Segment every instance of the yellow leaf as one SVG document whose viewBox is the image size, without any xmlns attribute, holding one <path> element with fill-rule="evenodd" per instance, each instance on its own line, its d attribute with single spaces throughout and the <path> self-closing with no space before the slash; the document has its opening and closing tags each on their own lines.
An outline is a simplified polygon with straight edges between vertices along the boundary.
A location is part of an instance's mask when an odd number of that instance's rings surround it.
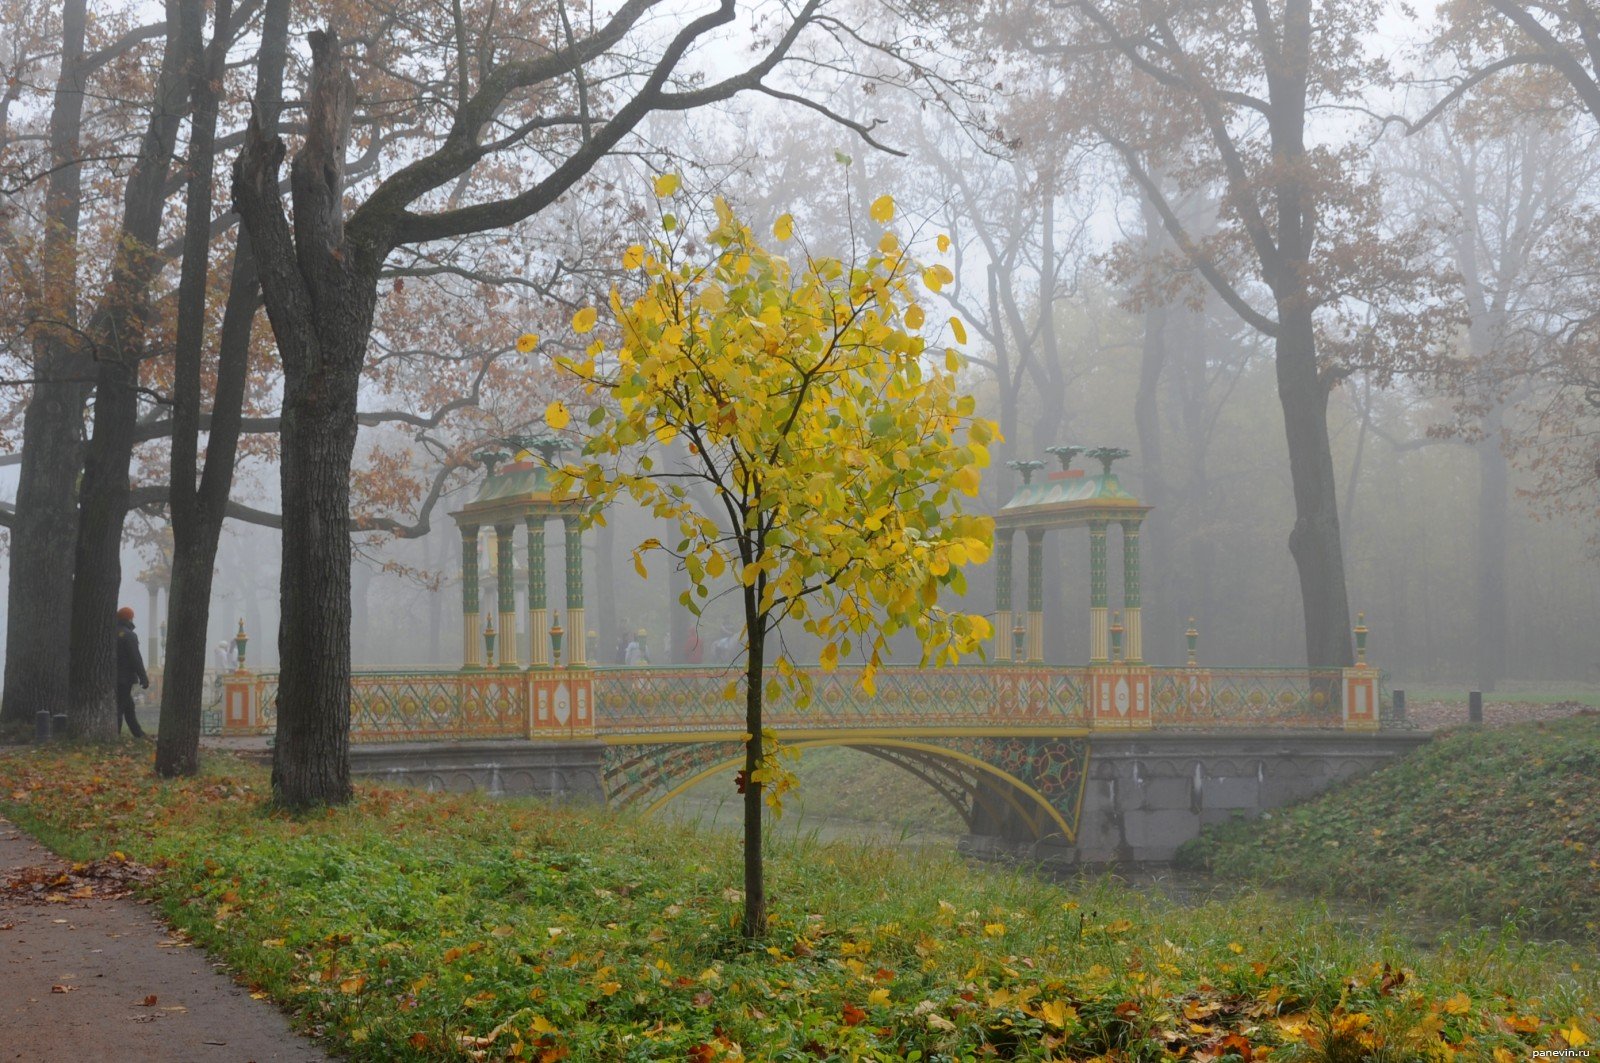
<svg viewBox="0 0 1600 1063">
<path fill-rule="evenodd" d="M 761 569 L 754 565 L 746 565 L 741 573 L 741 581 L 744 586 L 749 587 L 753 586 L 759 577 Z"/>
<path fill-rule="evenodd" d="M 558 1032 L 558 1028 L 541 1015 L 535 1016 L 530 1026 L 530 1031 L 535 1034 L 549 1034 Z"/>
<path fill-rule="evenodd" d="M 887 224 L 893 219 L 895 211 L 895 203 L 891 195 L 886 194 L 875 199 L 869 208 L 869 215 L 875 221 L 881 224 Z"/>
<path fill-rule="evenodd" d="M 820 666 L 823 671 L 832 671 L 836 669 L 838 664 L 838 645 L 831 642 L 823 647 L 820 657 Z"/>
<path fill-rule="evenodd" d="M 951 241 L 949 236 L 945 234 L 940 234 L 937 239 L 938 250 L 942 253 L 948 252 L 951 245 Z"/>
<path fill-rule="evenodd" d="M 886 231 L 880 239 L 878 247 L 879 251 L 885 254 L 892 254 L 898 249 L 899 245 L 898 239 L 892 231 Z"/>
<path fill-rule="evenodd" d="M 773 234 L 780 242 L 789 240 L 793 233 L 793 217 L 788 213 L 784 213 L 778 217 L 773 227 Z"/>
<path fill-rule="evenodd" d="M 1570 1047 L 1577 1048 L 1588 1042 L 1589 1038 L 1584 1034 L 1578 1023 L 1578 1019 L 1574 1018 L 1569 1021 L 1569 1026 L 1560 1030 L 1561 1035 L 1567 1042 Z"/>
<path fill-rule="evenodd" d="M 597 310 L 593 307 L 584 307 L 575 313 L 572 320 L 572 327 L 575 333 L 584 334 L 592 330 L 597 322 Z"/>
<path fill-rule="evenodd" d="M 1006 931 L 1005 924 L 996 922 L 998 923 L 993 923 L 985 924 L 984 929 L 985 936 L 996 937 L 1003 936 Z"/>
<path fill-rule="evenodd" d="M 1039 1017 L 1048 1024 L 1059 1029 L 1065 1028 L 1069 1021 L 1076 1020 L 1077 1014 L 1074 1008 L 1059 1000 L 1041 1002 L 1039 1010 Z"/>
<path fill-rule="evenodd" d="M 643 263 L 645 254 L 643 246 L 633 245 L 626 249 L 622 257 L 622 265 L 624 269 L 631 270 L 638 269 Z"/>
<path fill-rule="evenodd" d="M 567 426 L 570 422 L 571 417 L 570 412 L 561 400 L 555 400 L 548 404 L 545 413 L 545 420 L 548 426 L 555 430 L 560 430 Z"/>
<path fill-rule="evenodd" d="M 504 938 L 512 936 L 517 932 L 512 925 L 503 924 L 496 927 L 491 931 L 492 936 L 499 938 Z"/>
<path fill-rule="evenodd" d="M 674 194 L 680 186 L 681 182 L 679 175 L 672 173 L 667 173 L 659 176 L 654 180 L 654 191 L 656 196 L 660 198 L 668 197 Z"/>
<path fill-rule="evenodd" d="M 1455 1015 L 1465 1015 L 1470 1013 L 1472 1008 L 1472 1002 L 1466 993 L 1462 992 L 1456 994 L 1444 1003 L 1444 1009 L 1447 1013 Z"/>
<path fill-rule="evenodd" d="M 906 309 L 904 316 L 906 327 L 913 330 L 921 328 L 925 320 L 924 312 L 920 306 L 913 304 Z"/>
<path fill-rule="evenodd" d="M 519 353 L 526 354 L 531 353 L 538 345 L 540 338 L 537 334 L 529 333 L 524 333 L 516 340 L 516 349 Z"/>
<path fill-rule="evenodd" d="M 946 369 L 952 373 L 958 372 L 962 364 L 962 359 L 959 353 L 953 348 L 947 348 L 946 351 L 945 361 Z"/>
<path fill-rule="evenodd" d="M 967 334 L 963 324 L 958 317 L 952 316 L 949 321 L 952 332 L 957 342 L 963 345 L 967 343 Z"/>
<path fill-rule="evenodd" d="M 871 1004 L 881 1006 L 887 1006 L 890 999 L 890 989 L 880 987 L 869 992 L 867 1001 Z"/>
</svg>

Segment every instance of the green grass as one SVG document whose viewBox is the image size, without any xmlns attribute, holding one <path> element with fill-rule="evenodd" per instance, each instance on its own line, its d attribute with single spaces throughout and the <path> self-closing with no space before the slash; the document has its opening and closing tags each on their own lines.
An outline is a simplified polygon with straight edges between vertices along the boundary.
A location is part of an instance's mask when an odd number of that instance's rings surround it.
<svg viewBox="0 0 1600 1063">
<path fill-rule="evenodd" d="M 296 819 L 267 810 L 263 771 L 228 757 L 209 758 L 201 778 L 163 783 L 148 775 L 148 753 L 104 755 L 47 750 L 0 757 L 0 810 L 57 850 L 86 861 L 116 851 L 160 869 L 153 892 L 168 917 L 345 1057 L 358 1060 L 514 1059 L 599 1061 L 688 1060 L 1144 1060 L 1523 1059 L 1535 1047 L 1560 1048 L 1600 1036 L 1593 958 L 1500 935 L 1461 938 L 1420 954 L 1394 932 L 1349 930 L 1317 907 L 1249 896 L 1182 909 L 1103 881 L 1066 889 L 1025 873 L 969 868 L 953 856 L 839 844 L 776 845 L 770 855 L 773 932 L 754 948 L 739 940 L 738 848 L 731 838 L 595 811 L 363 786 L 351 807 Z"/>
<path fill-rule="evenodd" d="M 1246 880 L 1404 906 L 1434 916 L 1496 925 L 1508 921 L 1545 935 L 1564 935 L 1591 947 L 1600 937 L 1600 727 L 1600 716 L 1589 715 L 1492 730 L 1456 730 L 1402 761 L 1264 821 L 1231 824 L 1207 834 L 1180 854 L 1185 863 Z"/>
<path fill-rule="evenodd" d="M 1600 707 L 1600 689 L 1589 685 L 1510 681 L 1500 685 L 1497 690 L 1484 693 L 1485 704 L 1552 704 L 1575 703 L 1588 706 Z M 1466 704 L 1474 684 L 1469 682 L 1451 686 L 1429 683 L 1409 686 L 1402 682 L 1391 681 L 1390 685 L 1406 690 L 1409 704 L 1435 701 Z"/>
</svg>

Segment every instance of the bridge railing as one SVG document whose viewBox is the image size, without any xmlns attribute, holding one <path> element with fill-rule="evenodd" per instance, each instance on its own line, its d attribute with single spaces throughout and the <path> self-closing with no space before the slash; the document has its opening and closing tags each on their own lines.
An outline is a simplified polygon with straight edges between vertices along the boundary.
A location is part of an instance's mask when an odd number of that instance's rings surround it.
<svg viewBox="0 0 1600 1063">
<path fill-rule="evenodd" d="M 1350 673 L 1336 669 L 1039 667 L 1025 666 L 887 667 L 877 672 L 875 696 L 861 690 L 859 669 L 842 668 L 829 674 L 812 668 L 812 699 L 804 709 L 784 683 L 764 706 L 764 722 L 775 728 L 860 729 L 918 727 L 1038 727 L 1093 730 L 1126 727 L 1157 729 L 1339 729 L 1353 726 L 1345 709 Z M 543 725 L 529 719 L 538 684 L 565 675 L 586 686 L 593 703 L 593 721 L 573 720 L 600 733 L 743 732 L 743 697 L 728 700 L 725 690 L 743 677 L 737 667 L 600 668 L 570 671 L 362 671 L 351 675 L 352 739 L 367 742 L 527 736 Z M 262 733 L 276 729 L 278 674 L 241 672 L 225 678 L 222 733 Z M 1377 705 L 1376 672 L 1370 672 L 1370 701 Z M 1378 714 L 1363 729 L 1385 722 Z"/>
</svg>

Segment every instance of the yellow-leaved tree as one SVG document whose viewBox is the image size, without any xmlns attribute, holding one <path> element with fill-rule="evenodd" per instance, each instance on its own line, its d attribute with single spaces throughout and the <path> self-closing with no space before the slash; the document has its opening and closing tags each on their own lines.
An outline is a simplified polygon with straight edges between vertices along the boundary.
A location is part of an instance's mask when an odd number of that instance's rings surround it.
<svg viewBox="0 0 1600 1063">
<path fill-rule="evenodd" d="M 985 618 L 941 609 L 940 588 L 965 592 L 963 566 L 984 562 L 992 548 L 992 519 L 960 513 L 960 499 L 975 496 L 996 429 L 974 415 L 974 399 L 957 391 L 958 352 L 929 353 L 918 330 L 925 315 L 914 299 L 913 275 L 932 287 L 952 279 L 946 266 L 919 267 L 887 230 L 874 253 L 857 264 L 799 254 L 791 258 L 762 246 L 719 198 L 714 226 L 698 255 L 687 252 L 682 226 L 665 214 L 665 237 L 627 250 L 623 265 L 642 274 L 643 291 L 630 301 L 612 292 L 617 341 L 557 362 L 614 400 L 595 409 L 581 459 L 557 476 L 557 491 L 582 493 L 595 503 L 592 519 L 603 521 L 604 506 L 624 493 L 681 530 L 675 550 L 649 539 L 635 551 L 636 565 L 652 549 L 672 554 L 690 578 L 682 603 L 697 614 L 717 583 L 741 594 L 746 638 L 743 678 L 728 684 L 727 697 L 745 699 L 746 764 L 738 779 L 744 795 L 744 935 L 762 937 L 767 923 L 761 852 L 763 790 L 772 803 L 793 781 L 777 760 L 777 736 L 763 727 L 762 706 L 786 682 L 802 705 L 810 696 L 808 677 L 771 637 L 784 620 L 801 625 L 822 642 L 821 668 L 830 670 L 855 651 L 867 658 L 859 680 L 869 694 L 891 634 L 912 629 L 923 647 L 923 665 L 952 663 L 980 647 L 991 631 Z M 883 196 L 872 205 L 872 218 L 888 226 L 894 202 Z M 786 214 L 773 229 L 777 243 L 793 242 L 794 222 Z M 573 319 L 579 334 L 595 328 L 595 309 L 585 307 Z M 553 406 L 547 415 L 553 428 L 565 426 L 567 411 Z M 657 195 L 672 196 L 677 184 L 657 182 Z"/>
</svg>

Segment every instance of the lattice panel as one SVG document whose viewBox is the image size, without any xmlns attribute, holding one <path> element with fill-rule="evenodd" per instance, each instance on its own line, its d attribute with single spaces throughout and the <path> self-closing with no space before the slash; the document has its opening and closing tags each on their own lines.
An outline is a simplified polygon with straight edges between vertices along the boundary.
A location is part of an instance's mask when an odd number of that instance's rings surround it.
<svg viewBox="0 0 1600 1063">
<path fill-rule="evenodd" d="M 609 803 L 617 807 L 633 804 L 648 805 L 706 769 L 742 756 L 744 746 L 738 742 L 706 742 L 702 743 L 664 743 L 608 746 L 603 756 L 603 772 Z"/>
<path fill-rule="evenodd" d="M 472 674 L 435 673 L 405 674 L 359 674 L 352 676 L 351 723 L 352 738 L 362 741 L 401 741 L 436 738 L 513 737 L 527 734 L 527 712 L 524 680 L 516 673 L 504 677 L 489 672 Z"/>
<path fill-rule="evenodd" d="M 1342 676 L 1340 670 L 1208 669 L 1199 671 L 1200 681 L 1185 669 L 1157 669 L 1152 676 L 1152 722 L 1155 727 L 1317 728 L 1343 728 L 1339 697 Z"/>
</svg>

